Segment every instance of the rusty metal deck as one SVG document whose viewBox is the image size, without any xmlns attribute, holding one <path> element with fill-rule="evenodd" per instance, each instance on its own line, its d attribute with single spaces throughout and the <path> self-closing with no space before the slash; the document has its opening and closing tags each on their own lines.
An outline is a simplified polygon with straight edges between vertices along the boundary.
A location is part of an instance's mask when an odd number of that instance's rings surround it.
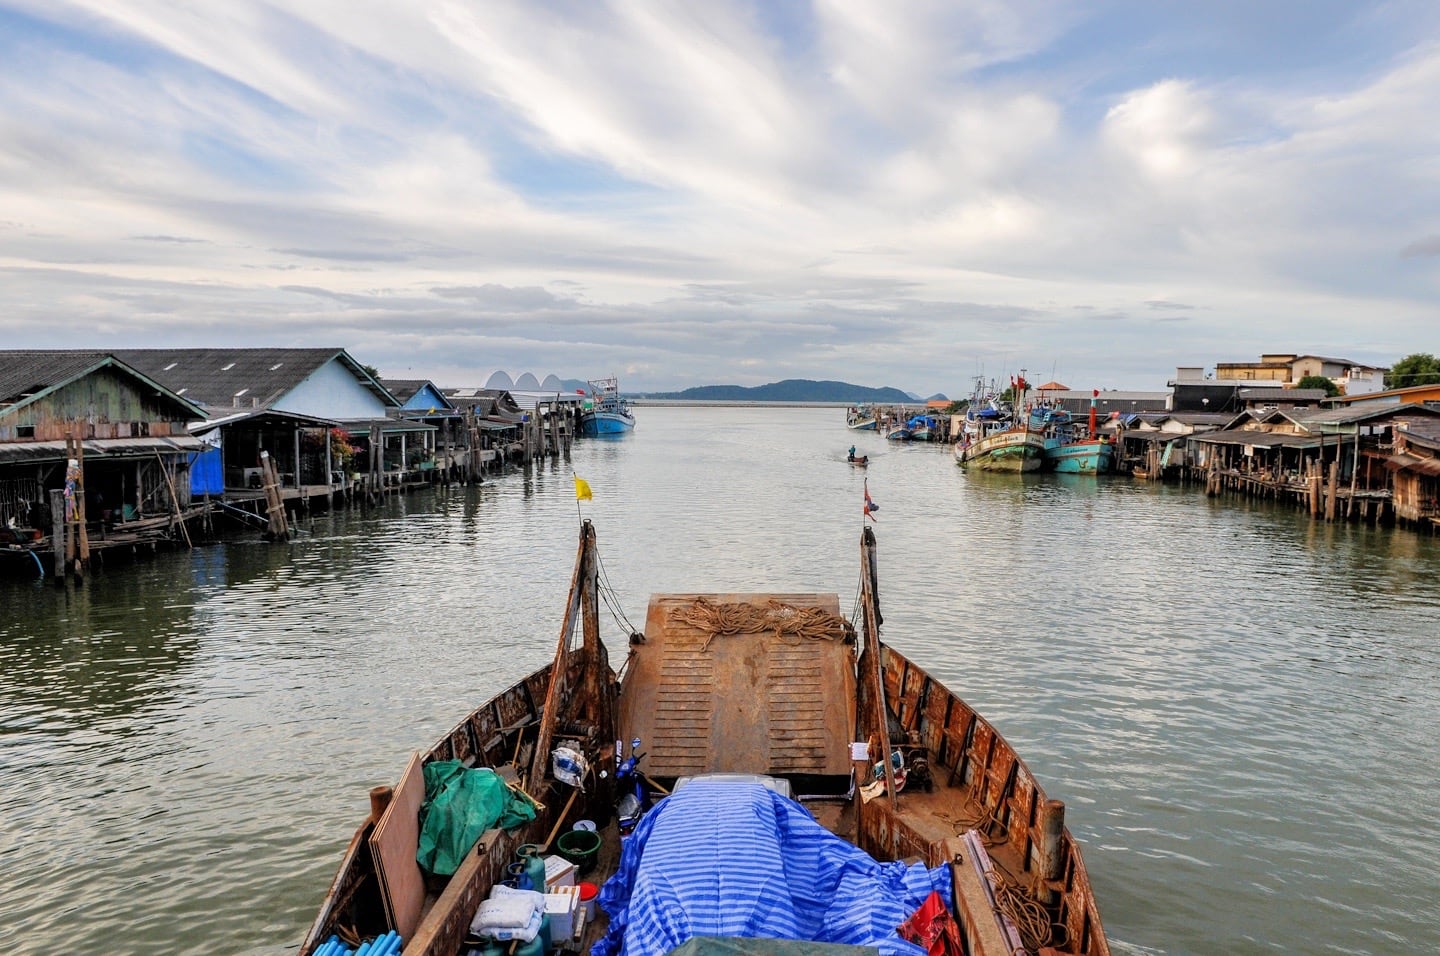
<svg viewBox="0 0 1440 956">
<path fill-rule="evenodd" d="M 620 695 L 618 733 L 626 740 L 641 737 L 647 772 L 654 777 L 674 777 L 707 772 L 737 772 L 779 775 L 849 775 L 851 768 L 848 747 L 855 722 L 855 683 L 852 645 L 842 640 L 795 637 L 770 632 L 716 635 L 675 619 L 672 612 L 691 606 L 700 597 L 716 605 L 745 604 L 761 610 L 779 604 L 798 609 L 817 608 L 839 618 L 839 600 L 836 594 L 672 594 L 651 596 L 643 644 L 634 645 Z"/>
</svg>

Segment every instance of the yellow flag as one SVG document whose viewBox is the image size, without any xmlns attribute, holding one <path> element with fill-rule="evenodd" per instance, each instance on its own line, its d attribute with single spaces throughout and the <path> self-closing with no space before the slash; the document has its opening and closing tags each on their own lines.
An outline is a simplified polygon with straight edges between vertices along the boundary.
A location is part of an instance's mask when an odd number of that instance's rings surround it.
<svg viewBox="0 0 1440 956">
<path fill-rule="evenodd" d="M 575 490 L 577 500 L 592 500 L 593 496 L 588 482 L 577 475 L 574 476 Z"/>
</svg>

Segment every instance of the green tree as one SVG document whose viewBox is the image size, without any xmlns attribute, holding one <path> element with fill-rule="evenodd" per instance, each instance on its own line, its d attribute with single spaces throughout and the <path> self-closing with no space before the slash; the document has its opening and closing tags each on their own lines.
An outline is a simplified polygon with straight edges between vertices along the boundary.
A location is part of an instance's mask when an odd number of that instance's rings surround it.
<svg viewBox="0 0 1440 956">
<path fill-rule="evenodd" d="M 1325 391 L 1327 397 L 1333 397 L 1340 394 L 1340 389 L 1330 378 L 1320 375 L 1308 375 L 1301 378 L 1296 387 L 1300 389 L 1320 389 Z"/>
<path fill-rule="evenodd" d="M 1396 362 L 1385 375 L 1384 383 L 1386 388 L 1399 388 L 1440 383 L 1440 359 L 1429 353 L 1414 353 Z"/>
</svg>

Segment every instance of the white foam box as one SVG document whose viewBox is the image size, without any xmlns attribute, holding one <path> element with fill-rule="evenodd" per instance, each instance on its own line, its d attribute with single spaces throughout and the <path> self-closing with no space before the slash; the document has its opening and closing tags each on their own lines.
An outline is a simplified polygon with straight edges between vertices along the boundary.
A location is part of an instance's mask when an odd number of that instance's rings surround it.
<svg viewBox="0 0 1440 956">
<path fill-rule="evenodd" d="M 558 887 L 572 887 L 576 885 L 576 869 L 575 864 L 558 855 L 549 855 L 544 857 L 545 869 L 546 889 L 549 893 Z"/>
<path fill-rule="evenodd" d="M 559 944 L 572 939 L 576 926 L 576 915 L 579 904 L 579 888 L 573 885 L 559 887 L 545 894 L 545 912 L 550 919 L 552 943 Z"/>
</svg>

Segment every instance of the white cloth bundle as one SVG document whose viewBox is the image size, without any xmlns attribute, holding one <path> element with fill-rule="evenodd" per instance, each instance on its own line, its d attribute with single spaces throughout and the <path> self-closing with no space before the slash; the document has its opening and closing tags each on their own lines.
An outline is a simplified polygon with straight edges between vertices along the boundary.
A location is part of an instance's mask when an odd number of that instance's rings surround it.
<svg viewBox="0 0 1440 956">
<path fill-rule="evenodd" d="M 541 893 L 499 885 L 493 888 L 490 898 L 482 902 L 470 927 L 472 933 L 498 940 L 518 940 L 529 943 L 538 934 L 544 914 L 544 897 Z"/>
</svg>

